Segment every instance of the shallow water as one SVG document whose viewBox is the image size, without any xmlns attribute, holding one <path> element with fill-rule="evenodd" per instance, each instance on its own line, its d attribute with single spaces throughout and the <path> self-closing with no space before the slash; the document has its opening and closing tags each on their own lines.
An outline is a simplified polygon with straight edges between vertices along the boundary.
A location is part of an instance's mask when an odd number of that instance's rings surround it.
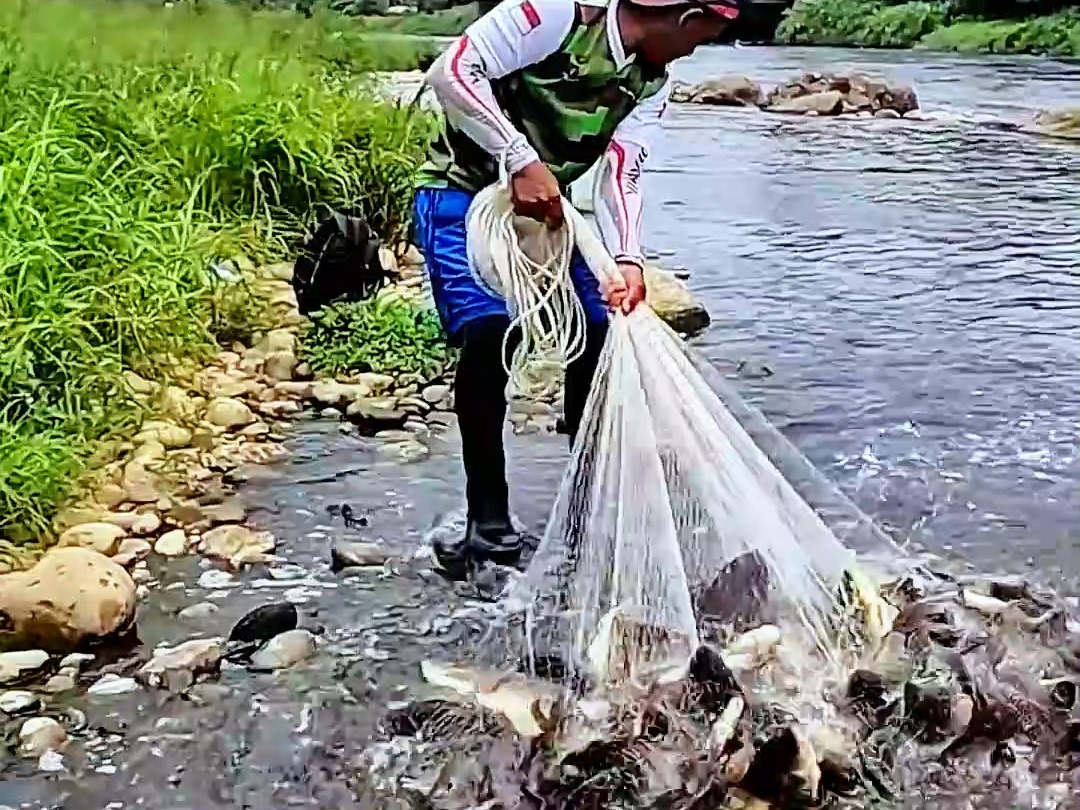
<svg viewBox="0 0 1080 810">
<path fill-rule="evenodd" d="M 695 342 L 721 365 L 747 358 L 769 365 L 774 376 L 741 381 L 740 390 L 762 408 L 809 457 L 871 514 L 937 549 L 955 549 L 984 567 L 1035 565 L 1077 575 L 1080 563 L 1069 551 L 1078 537 L 1080 459 L 1080 216 L 1080 144 L 1021 136 L 978 124 L 975 119 L 1026 121 L 1036 108 L 1080 101 L 1080 65 L 1025 59 L 968 59 L 924 54 L 792 49 L 717 49 L 693 56 L 675 74 L 688 82 L 719 74 L 745 75 L 769 85 L 805 69 L 866 70 L 914 84 L 931 122 L 782 118 L 684 105 L 673 107 L 666 142 L 655 150 L 647 220 L 647 243 L 671 263 L 691 271 L 690 283 L 709 305 L 715 325 Z"/>
<path fill-rule="evenodd" d="M 782 426 L 790 438 L 872 514 L 938 548 L 957 547 L 982 567 L 1022 567 L 1030 556 L 1045 574 L 1080 572 L 1080 562 L 1067 552 L 1080 505 L 1077 447 L 1080 370 L 1078 263 L 1080 259 L 1080 147 L 1000 132 L 956 119 L 978 111 L 1006 118 L 1068 99 L 1080 69 L 1048 62 L 960 60 L 925 55 L 746 49 L 710 51 L 695 57 L 676 72 L 686 80 L 730 72 L 776 82 L 802 67 L 859 65 L 915 82 L 926 107 L 951 119 L 931 122 L 781 120 L 722 110 L 676 108 L 650 174 L 648 243 L 669 265 L 685 267 L 714 315 L 715 325 L 695 342 L 725 370 L 745 358 L 775 370 L 770 378 L 743 374 L 736 385 Z M 388 702 L 411 692 L 422 657 L 467 655 L 472 629 L 484 625 L 483 607 L 424 573 L 423 563 L 401 564 L 393 574 L 336 575 L 329 571 L 329 542 L 336 537 L 381 538 L 408 555 L 428 529 L 459 507 L 461 475 L 452 438 L 425 461 L 401 467 L 327 420 L 302 420 L 295 428 L 288 461 L 256 471 L 241 492 L 257 523 L 278 535 L 287 565 L 244 572 L 240 587 L 210 593 L 195 587 L 196 562 L 170 563 L 139 618 L 144 643 L 223 633 L 249 608 L 286 596 L 300 604 L 304 625 L 322 630 L 327 644 L 309 664 L 274 676 L 227 669 L 216 683 L 195 689 L 205 704 L 155 693 L 76 701 L 90 722 L 68 750 L 66 775 L 34 775 L 34 762 L 0 765 L 0 805 L 75 808 L 365 808 L 373 805 L 354 796 L 352 761 L 369 738 L 371 720 Z M 514 439 L 512 479 L 517 512 L 530 525 L 541 525 L 566 459 L 563 439 Z M 352 532 L 326 510 L 344 502 L 368 516 L 370 527 Z M 197 624 L 176 619 L 176 610 L 210 598 L 221 609 Z"/>
</svg>

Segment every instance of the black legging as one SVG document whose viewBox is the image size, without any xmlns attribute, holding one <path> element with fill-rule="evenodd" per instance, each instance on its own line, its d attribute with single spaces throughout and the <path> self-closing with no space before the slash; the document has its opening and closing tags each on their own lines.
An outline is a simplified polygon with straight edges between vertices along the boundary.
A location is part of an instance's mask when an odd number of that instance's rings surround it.
<svg viewBox="0 0 1080 810">
<path fill-rule="evenodd" d="M 490 316 L 469 322 L 464 328 L 455 384 L 455 405 L 462 441 L 463 460 L 466 476 L 466 496 L 470 517 L 480 524 L 509 524 L 509 505 L 503 437 L 507 406 L 505 391 L 507 379 L 500 354 L 503 338 L 510 322 L 507 316 Z M 584 354 L 568 366 L 565 377 L 564 418 L 572 445 L 581 421 L 586 401 L 607 332 L 607 323 L 589 323 Z M 521 336 L 515 334 L 506 344 L 511 355 Z"/>
</svg>

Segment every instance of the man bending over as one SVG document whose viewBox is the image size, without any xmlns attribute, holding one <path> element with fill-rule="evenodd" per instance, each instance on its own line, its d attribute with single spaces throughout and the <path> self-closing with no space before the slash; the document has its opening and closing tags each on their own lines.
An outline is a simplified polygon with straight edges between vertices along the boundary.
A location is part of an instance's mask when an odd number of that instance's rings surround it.
<svg viewBox="0 0 1080 810">
<path fill-rule="evenodd" d="M 628 285 L 606 297 L 580 255 L 575 254 L 570 274 L 588 320 L 586 351 L 565 370 L 564 420 L 573 443 L 606 334 L 610 306 L 629 312 L 645 297 L 641 240 L 641 169 L 659 129 L 669 91 L 668 65 L 702 44 L 720 39 L 739 13 L 738 0 L 507 0 L 474 23 L 432 66 L 426 75 L 443 109 L 441 131 L 421 172 L 414 204 L 417 241 L 425 257 L 435 304 L 451 344 L 462 347 L 454 389 L 466 477 L 467 531 L 459 544 L 436 544 L 435 553 L 448 572 L 461 572 L 484 560 L 514 566 L 534 543 L 515 529 L 510 520 L 503 439 L 506 404 L 502 341 L 511 321 L 506 304 L 475 279 L 466 248 L 466 214 L 473 195 L 498 179 L 500 162 L 506 161 L 516 213 L 558 226 L 562 218 L 560 195 L 598 161 L 601 203 L 596 214 L 603 241 L 616 260 Z"/>
</svg>

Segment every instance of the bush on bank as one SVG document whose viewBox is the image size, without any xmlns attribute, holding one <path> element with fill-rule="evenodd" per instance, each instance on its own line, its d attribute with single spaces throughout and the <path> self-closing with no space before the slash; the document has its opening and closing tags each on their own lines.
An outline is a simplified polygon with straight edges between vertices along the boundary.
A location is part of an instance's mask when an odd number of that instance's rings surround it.
<svg viewBox="0 0 1080 810">
<path fill-rule="evenodd" d="M 1067 56 L 1080 54 L 1080 9 L 1066 9 L 1053 14 L 1020 19 L 977 20 L 969 14 L 980 5 L 962 0 L 931 2 L 924 0 L 896 4 L 875 0 L 799 0 L 786 14 L 777 32 L 777 40 L 790 44 L 833 45 L 879 48 L 906 48 L 918 46 L 932 49 L 969 52 L 1024 53 Z"/>
<path fill-rule="evenodd" d="M 373 99 L 364 89 L 363 72 L 405 57 L 347 27 L 346 19 L 253 12 L 245 8 L 215 5 L 167 8 L 89 0 L 8 0 L 0 5 L 0 344 L 0 538 L 26 540 L 44 529 L 104 440 L 127 430 L 141 418 L 140 406 L 123 384 L 125 369 L 158 380 L 215 348 L 215 332 L 234 330 L 247 314 L 228 304 L 208 268 L 209 259 L 243 253 L 258 260 L 280 252 L 317 202 L 358 206 L 389 241 L 401 237 L 409 209 L 413 171 L 428 133 L 428 121 Z"/>
<path fill-rule="evenodd" d="M 397 374 L 404 372 L 429 377 L 441 374 L 451 362 L 452 354 L 446 342 L 438 317 L 434 311 L 417 309 L 408 301 L 389 296 L 364 302 L 335 304 L 315 314 L 302 332 L 301 357 L 318 374 L 333 376 L 362 372 Z"/>
</svg>

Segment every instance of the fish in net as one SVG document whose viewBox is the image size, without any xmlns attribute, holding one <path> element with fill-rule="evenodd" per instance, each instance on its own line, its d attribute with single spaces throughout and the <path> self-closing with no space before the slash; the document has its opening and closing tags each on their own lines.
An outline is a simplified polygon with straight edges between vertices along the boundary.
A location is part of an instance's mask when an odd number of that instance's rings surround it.
<svg viewBox="0 0 1080 810">
<path fill-rule="evenodd" d="M 922 792 L 933 807 L 1066 807 L 1080 758 L 1080 620 L 1068 605 L 1023 583 L 972 581 L 930 568 L 904 553 L 646 306 L 627 316 L 616 314 L 575 448 L 537 553 L 495 609 L 485 611 L 487 637 L 457 646 L 457 662 L 424 662 L 425 696 L 391 711 L 362 761 L 381 789 L 425 808 L 552 808 L 895 807 Z M 490 237 L 489 247 L 476 251 L 477 270 L 494 290 L 508 293 L 516 323 L 529 335 L 513 358 L 511 380 L 527 383 L 530 362 L 564 362 L 579 350 L 581 319 L 564 270 L 574 241 L 601 278 L 617 283 L 610 258 L 593 238 L 556 238 L 514 218 L 505 185 L 478 194 L 470 215 L 470 240 Z M 540 245 L 530 263 L 517 260 L 529 244 Z M 570 230 L 585 233 L 569 208 Z"/>
</svg>

